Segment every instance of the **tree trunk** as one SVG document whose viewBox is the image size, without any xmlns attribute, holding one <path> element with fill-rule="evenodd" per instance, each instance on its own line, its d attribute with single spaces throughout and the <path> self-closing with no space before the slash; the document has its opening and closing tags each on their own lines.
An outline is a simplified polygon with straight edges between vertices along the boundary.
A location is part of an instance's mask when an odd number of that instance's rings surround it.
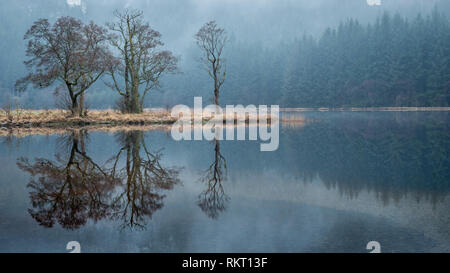
<svg viewBox="0 0 450 273">
<path fill-rule="evenodd" d="M 218 107 L 219 103 L 219 90 L 217 89 L 214 90 L 215 99 L 215 103 Z"/>
<path fill-rule="evenodd" d="M 137 86 L 133 87 L 131 96 L 130 107 L 130 112 L 133 113 L 142 113 L 142 108 L 140 104 L 139 95 L 139 91 Z"/>
<path fill-rule="evenodd" d="M 216 74 L 216 70 L 214 68 L 214 89 L 215 103 L 218 107 L 219 104 L 219 88 L 218 79 Z"/>
<path fill-rule="evenodd" d="M 72 103 L 71 109 L 72 115 L 72 116 L 76 116 L 75 115 L 79 114 L 79 108 L 78 104 L 77 97 L 71 97 Z"/>
<path fill-rule="evenodd" d="M 77 116 L 82 117 L 83 115 L 83 108 L 82 103 L 83 105 L 84 101 L 81 94 L 80 101 L 78 101 L 78 96 L 71 97 L 72 104 L 71 109 L 72 116 Z"/>
<path fill-rule="evenodd" d="M 85 116 L 84 107 L 84 93 L 81 93 L 79 99 L 79 116 L 81 117 Z"/>
</svg>

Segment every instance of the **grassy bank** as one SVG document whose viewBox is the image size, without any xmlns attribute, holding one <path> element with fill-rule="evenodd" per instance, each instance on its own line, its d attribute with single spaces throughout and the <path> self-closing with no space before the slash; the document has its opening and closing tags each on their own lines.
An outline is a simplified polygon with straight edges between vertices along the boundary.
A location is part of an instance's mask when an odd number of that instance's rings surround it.
<svg viewBox="0 0 450 273">
<path fill-rule="evenodd" d="M 139 114 L 124 114 L 118 111 L 112 110 L 91 110 L 85 117 L 71 116 L 71 112 L 64 110 L 31 110 L 17 109 L 9 111 L 0 110 L 0 129 L 23 128 L 61 128 L 65 129 L 70 128 L 112 126 L 133 126 L 162 125 L 170 125 L 176 122 L 179 118 L 172 117 L 169 111 L 162 109 L 152 109 Z M 259 117 L 254 114 L 238 114 L 233 116 L 227 115 L 223 117 L 236 122 L 243 119 L 247 123 L 259 122 Z M 194 119 L 193 115 L 190 117 L 180 115 L 180 120 L 191 123 Z M 212 119 L 208 114 L 199 118 L 204 123 Z M 269 123 L 277 117 L 268 116 L 267 120 Z"/>
<path fill-rule="evenodd" d="M 124 114 L 115 110 L 90 110 L 86 117 L 71 116 L 70 112 L 66 110 L 33 110 L 17 109 L 8 111 L 0 109 L 0 129 L 23 128 L 60 128 L 65 129 L 85 127 L 94 127 L 131 126 L 164 125 L 170 125 L 177 121 L 177 118 L 171 116 L 168 110 L 157 108 L 159 109 L 151 109 L 139 114 Z M 400 112 L 423 111 L 450 111 L 450 107 L 377 107 L 375 108 L 282 108 L 280 112 L 296 112 L 319 111 L 348 111 L 352 112 L 359 111 L 385 111 Z M 229 114 L 223 117 L 235 121 L 244 119 L 247 124 L 250 123 L 259 122 L 259 117 L 254 114 L 246 114 L 244 118 L 243 115 L 236 115 L 230 119 Z M 305 119 L 301 116 L 282 115 L 279 121 L 286 123 L 304 123 Z M 188 122 L 192 122 L 194 118 L 180 116 L 181 120 Z M 201 118 L 204 124 L 212 118 L 206 115 Z M 268 123 L 279 117 L 268 116 Z"/>
<path fill-rule="evenodd" d="M 110 125 L 114 126 L 129 125 L 144 125 L 167 124 L 173 124 L 177 119 L 170 117 L 170 113 L 164 110 L 147 112 L 139 114 L 123 114 L 117 111 L 111 110 L 93 110 L 88 112 L 87 116 L 81 117 L 71 116 L 69 111 L 63 110 L 28 110 L 19 109 L 11 111 L 0 111 L 0 127 L 8 128 L 21 127 L 34 127 L 59 128 L 93 126 Z"/>
<path fill-rule="evenodd" d="M 81 130 L 91 131 L 100 131 L 113 133 L 120 131 L 150 131 L 154 130 L 163 131 L 170 131 L 173 123 L 178 119 L 171 117 L 170 112 L 163 109 L 151 109 L 140 114 L 123 114 L 117 111 L 111 110 L 95 110 L 89 111 L 87 116 L 82 118 L 78 117 L 72 117 L 69 111 L 61 110 L 24 110 L 21 109 L 8 112 L 0 110 L 0 137 L 25 137 L 31 135 L 43 135 L 64 134 Z M 234 115 L 234 123 L 228 124 L 224 123 L 224 129 L 228 126 L 258 126 L 259 117 L 253 114 L 246 114 L 244 118 L 243 114 L 241 115 Z M 187 117 L 181 116 L 180 120 L 189 124 L 189 122 L 194 130 L 196 126 L 204 124 L 213 118 L 206 115 L 201 118 L 202 122 L 198 124 L 193 123 L 193 116 Z M 293 126 L 303 125 L 305 121 L 304 117 L 296 116 L 292 116 L 280 121 L 287 122 Z M 269 123 L 277 117 L 269 116 L 267 120 Z M 243 123 L 237 123 L 238 119 L 246 121 Z M 228 115 L 223 118 L 233 118 Z"/>
</svg>

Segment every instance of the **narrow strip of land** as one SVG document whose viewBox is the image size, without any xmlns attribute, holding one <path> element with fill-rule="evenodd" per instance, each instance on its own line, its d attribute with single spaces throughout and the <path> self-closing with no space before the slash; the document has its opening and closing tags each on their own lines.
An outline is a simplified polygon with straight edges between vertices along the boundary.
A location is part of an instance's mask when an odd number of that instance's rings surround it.
<svg viewBox="0 0 450 273">
<path fill-rule="evenodd" d="M 450 111 L 450 107 L 351 107 L 329 108 L 325 108 L 280 108 L 280 111 L 289 112 L 296 112 L 319 111 L 348 111 L 352 112 L 357 111 L 377 111 L 384 112 L 382 111 L 389 112 L 400 112 L 423 111 Z"/>
<path fill-rule="evenodd" d="M 21 128 L 61 128 L 65 129 L 69 128 L 113 126 L 129 126 L 170 125 L 174 123 L 179 119 L 190 123 L 198 118 L 204 123 L 213 119 L 219 118 L 219 116 L 202 115 L 199 117 L 193 114 L 193 110 L 191 110 L 191 115 L 177 117 L 173 117 L 168 110 L 160 109 L 147 109 L 143 112 L 138 114 L 126 114 L 113 110 L 92 110 L 82 117 L 71 115 L 70 111 L 62 110 L 28 110 L 18 109 L 9 111 L 0 110 L 0 129 Z M 221 120 L 226 121 L 230 120 L 236 123 L 241 119 L 247 123 L 259 122 L 259 117 L 257 114 L 241 113 L 243 114 L 235 113 L 235 115 L 224 114 Z M 272 121 L 275 117 L 268 113 L 267 118 L 268 122 Z"/>
<path fill-rule="evenodd" d="M 29 110 L 19 109 L 7 111 L 5 110 L 0 110 L 0 129 L 23 128 L 60 128 L 65 129 L 85 127 L 102 127 L 127 126 L 171 125 L 177 121 L 178 117 L 172 117 L 169 110 L 159 108 L 147 109 L 142 113 L 138 114 L 124 114 L 118 111 L 112 110 L 90 110 L 85 117 L 72 116 L 69 110 Z M 280 112 L 306 112 L 310 111 L 363 112 L 412 112 L 441 111 L 450 111 L 450 107 L 371 107 L 367 108 L 281 108 Z M 282 115 L 278 120 L 282 122 L 299 122 L 304 123 L 305 119 L 300 116 L 288 116 Z M 237 115 L 232 117 L 236 121 L 242 117 L 246 122 L 255 121 L 259 121 L 259 117 L 252 114 L 245 114 L 245 117 Z M 193 120 L 194 116 L 181 118 L 189 122 Z M 202 121 L 205 122 L 212 118 L 207 116 L 202 116 Z M 277 117 L 269 115 L 267 120 L 270 121 Z M 223 117 L 228 120 L 228 113 Z"/>
<path fill-rule="evenodd" d="M 117 111 L 111 110 L 93 110 L 88 112 L 86 116 L 82 117 L 75 116 L 71 116 L 70 111 L 62 110 L 28 110 L 16 109 L 18 110 L 4 111 L 0 111 L 0 127 L 6 128 L 21 127 L 35 127 L 58 128 L 108 125 L 112 126 L 133 125 L 146 125 L 169 124 L 175 123 L 176 119 L 171 117 L 169 111 L 148 111 L 138 114 L 123 114 Z"/>
</svg>

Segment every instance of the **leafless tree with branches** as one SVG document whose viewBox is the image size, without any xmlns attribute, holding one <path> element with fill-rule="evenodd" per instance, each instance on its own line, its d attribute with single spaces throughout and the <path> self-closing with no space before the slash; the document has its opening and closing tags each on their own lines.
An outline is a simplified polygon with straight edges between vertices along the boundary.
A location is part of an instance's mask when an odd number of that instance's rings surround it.
<svg viewBox="0 0 450 273">
<path fill-rule="evenodd" d="M 227 35 L 224 29 L 218 27 L 215 21 L 210 21 L 201 27 L 195 37 L 196 42 L 202 51 L 203 54 L 201 60 L 210 77 L 214 80 L 214 92 L 215 104 L 219 106 L 219 101 L 220 89 L 224 82 L 226 77 L 226 72 L 224 64 L 225 60 L 223 57 L 223 50 L 228 40 Z"/>
<path fill-rule="evenodd" d="M 66 87 L 71 101 L 71 107 L 72 115 L 83 116 L 83 97 L 85 93 L 104 73 L 108 69 L 116 62 L 109 50 L 107 46 L 107 29 L 99 26 L 92 22 L 86 25 L 76 18 L 66 16 L 58 18 L 52 26 L 47 19 L 40 19 L 34 23 L 30 29 L 25 34 L 24 39 L 28 41 L 26 52 L 28 59 L 25 63 L 29 71 L 28 75 L 20 79 L 16 83 L 16 89 L 23 91 L 31 84 L 36 88 L 43 88 L 48 87 L 57 82 Z"/>
<path fill-rule="evenodd" d="M 126 10 L 122 13 L 115 11 L 116 22 L 106 24 L 113 33 L 109 37 L 110 44 L 119 52 L 121 62 L 110 67 L 109 72 L 112 80 L 106 84 L 118 92 L 122 97 L 120 104 L 122 112 L 135 113 L 139 113 L 143 111 L 145 97 L 149 91 L 160 86 L 160 82 L 161 76 L 167 73 L 172 73 L 176 71 L 178 59 L 169 51 L 165 50 L 159 51 L 158 48 L 164 45 L 161 39 L 161 34 L 157 31 L 153 30 L 147 23 L 142 20 L 143 12 L 138 10 Z M 123 78 L 123 82 L 119 81 L 119 77 Z"/>
</svg>

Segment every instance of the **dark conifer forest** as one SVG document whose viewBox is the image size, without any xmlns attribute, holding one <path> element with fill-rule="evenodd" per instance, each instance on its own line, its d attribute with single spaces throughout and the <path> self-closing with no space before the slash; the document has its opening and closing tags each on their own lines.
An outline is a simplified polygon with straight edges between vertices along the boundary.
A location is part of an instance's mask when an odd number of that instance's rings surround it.
<svg viewBox="0 0 450 273">
<path fill-rule="evenodd" d="M 371 24 L 363 25 L 356 20 L 350 19 L 333 28 L 328 28 L 318 40 L 308 35 L 290 44 L 271 51 L 260 50 L 248 52 L 241 48 L 237 50 L 241 55 L 229 57 L 233 66 L 229 70 L 232 78 L 224 93 L 231 100 L 238 97 L 248 103 L 277 103 L 286 107 L 341 107 L 350 106 L 367 107 L 390 106 L 450 106 L 450 26 L 448 18 L 435 10 L 431 15 L 419 15 L 414 20 L 407 20 L 399 14 L 392 15 L 386 13 Z M 246 54 L 250 54 L 253 61 L 241 63 Z M 243 93 L 230 95 L 234 91 Z"/>
</svg>

